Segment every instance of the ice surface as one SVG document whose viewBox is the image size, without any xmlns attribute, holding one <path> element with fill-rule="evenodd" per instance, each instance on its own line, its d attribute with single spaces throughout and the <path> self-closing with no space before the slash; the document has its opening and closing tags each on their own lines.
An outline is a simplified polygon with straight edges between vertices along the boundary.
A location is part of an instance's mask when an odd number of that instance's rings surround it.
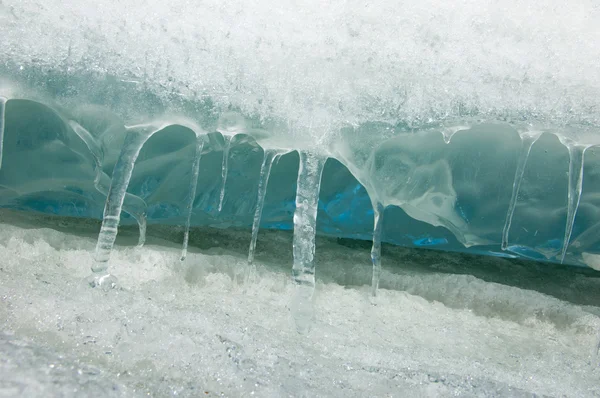
<svg viewBox="0 0 600 398">
<path fill-rule="evenodd" d="M 368 299 L 371 277 L 368 246 L 339 245 L 335 239 L 317 238 L 316 260 L 319 268 L 314 308 L 316 319 L 309 334 L 300 339 L 290 326 L 289 299 L 295 288 L 288 276 L 292 261 L 291 234 L 264 230 L 255 259 L 261 278 L 244 293 L 231 282 L 236 268 L 245 266 L 249 232 L 198 230 L 191 234 L 190 251 L 184 263 L 180 261 L 180 231 L 149 228 L 146 247 L 136 248 L 136 228 L 125 229 L 112 256 L 120 265 L 120 288 L 106 292 L 88 287 L 82 282 L 92 262 L 98 222 L 29 218 L 2 211 L 2 220 L 19 221 L 19 227 L 4 223 L 0 229 L 0 324 L 5 334 L 0 334 L 2 390 L 22 389 L 21 396 L 47 396 L 61 392 L 68 396 L 95 395 L 135 396 L 149 393 L 153 396 L 243 395 L 272 396 L 390 396 L 403 391 L 412 396 L 595 396 L 600 382 L 592 353 L 597 343 L 599 286 L 597 275 L 583 270 L 511 260 L 410 250 L 385 246 L 386 262 L 375 307 Z M 197 250 L 198 243 L 214 241 L 212 248 Z"/>
<path fill-rule="evenodd" d="M 412 246 L 433 246 L 441 249 L 496 254 L 505 249 L 505 253 L 549 261 L 563 261 L 572 264 L 586 265 L 590 255 L 600 252 L 595 232 L 600 216 L 595 174 L 600 162 L 593 146 L 569 140 L 548 129 L 518 129 L 506 123 L 481 123 L 456 130 L 449 141 L 444 138 L 443 131 L 435 127 L 410 130 L 379 123 L 340 130 L 340 138 L 330 147 L 319 202 L 317 228 L 321 233 L 370 240 L 373 236 L 373 203 L 379 202 L 386 208 L 381 237 L 383 241 Z M 107 192 L 111 189 L 109 217 L 117 217 L 117 186 L 125 190 L 122 209 L 139 221 L 141 243 L 146 222 L 185 225 L 189 214 L 191 226 L 203 225 L 251 227 L 262 195 L 259 191 L 263 152 L 254 136 L 261 137 L 262 131 L 251 128 L 252 120 L 226 113 L 228 122 L 218 121 L 216 126 L 224 133 L 203 133 L 207 138 L 197 180 L 193 179 L 197 143 L 195 131 L 207 131 L 188 118 L 159 119 L 144 125 L 153 134 L 139 149 L 139 159 L 133 164 L 127 153 L 131 132 L 115 114 L 102 107 L 74 108 L 68 111 L 54 103 L 46 105 L 37 101 L 9 99 L 6 103 L 3 167 L 0 171 L 1 206 L 72 216 L 101 218 Z M 293 152 L 282 157 L 276 166 L 264 199 L 262 228 L 292 229 L 299 155 Z M 233 127 L 241 132 L 231 139 L 229 176 L 230 182 L 222 210 L 218 212 L 222 187 L 222 153 Z M 128 223 L 132 220 L 126 215 L 105 220 L 111 233 L 102 235 L 100 263 L 106 263 L 110 240 L 118 222 Z M 585 148 L 586 156 L 569 176 L 569 148 Z M 190 191 L 195 180 L 197 188 L 190 214 Z M 127 167 L 132 167 L 128 184 L 120 176 Z M 581 187 L 577 189 L 578 170 L 582 172 Z M 357 136 L 366 138 L 357 148 Z M 285 153 L 291 149 L 265 149 Z M 75 166 L 64 169 L 65 161 Z M 327 148 L 315 142 L 320 151 Z"/>
<path fill-rule="evenodd" d="M 331 190 L 325 187 L 320 211 L 336 208 L 317 225 L 321 232 L 370 239 L 373 233 L 366 206 L 343 209 L 342 202 L 355 207 L 351 197 L 368 195 L 371 202 L 399 208 L 409 217 L 426 224 L 399 230 L 400 223 L 386 215 L 382 236 L 383 241 L 414 245 L 436 245 L 446 249 L 498 253 L 511 247 L 512 254 L 581 265 L 598 250 L 592 242 L 586 252 L 570 244 L 599 220 L 594 188 L 581 192 L 581 203 L 572 194 L 573 176 L 565 181 L 565 194 L 559 187 L 568 167 L 559 159 L 564 151 L 548 137 L 534 143 L 530 150 L 542 147 L 555 162 L 543 174 L 554 182 L 532 179 L 542 165 L 522 154 L 520 137 L 538 133 L 593 150 L 599 140 L 600 74 L 596 60 L 600 58 L 597 3 L 583 0 L 572 6 L 557 2 L 524 7 L 518 1 L 468 0 L 444 5 L 435 0 L 402 6 L 402 13 L 394 2 L 371 5 L 333 1 L 324 6 L 318 2 L 267 4 L 232 1 L 195 4 L 179 1 L 166 5 L 145 0 L 126 4 L 108 2 L 101 6 L 90 1 L 48 6 L 29 1 L 4 1 L 0 34 L 3 38 L 0 95 L 6 99 L 7 118 L 16 118 L 25 108 L 17 99 L 28 99 L 45 106 L 69 124 L 76 122 L 92 135 L 104 158 L 102 180 L 113 178 L 127 132 L 123 126 L 163 124 L 171 133 L 148 144 L 146 161 L 134 167 L 123 209 L 131 208 L 143 231 L 143 211 L 137 211 L 135 196 L 146 202 L 149 221 L 185 225 L 189 187 L 179 172 L 194 146 L 177 127 L 182 115 L 208 133 L 218 131 L 223 136 L 206 153 L 221 153 L 219 196 L 214 198 L 213 156 L 201 167 L 190 225 L 250 226 L 254 218 L 260 146 L 265 150 L 319 150 L 351 172 Z M 81 180 L 77 189 L 86 194 L 84 210 L 64 184 L 36 181 L 23 191 L 24 175 L 12 174 L 12 182 L 4 185 L 2 205 L 98 218 L 100 195 L 90 198 L 88 182 Z M 266 200 L 264 224 L 273 228 L 291 228 L 294 173 L 289 159 L 285 186 L 277 201 Z M 102 246 L 108 248 L 119 219 L 107 219 Z M 9 135 L 26 127 L 11 120 Z M 40 121 L 49 128 L 51 116 L 44 114 Z M 78 144 L 69 139 L 64 145 L 76 151 Z M 40 155 L 49 156 L 51 147 L 44 147 Z M 198 23 L 198 15 L 212 23 Z"/>
<path fill-rule="evenodd" d="M 109 271 L 118 274 L 127 287 L 128 272 L 124 264 L 110 259 L 119 229 L 135 222 L 139 227 L 139 245 L 144 244 L 146 227 L 180 227 L 181 267 L 189 266 L 188 252 L 212 240 L 194 241 L 194 227 L 252 230 L 245 268 L 253 265 L 259 230 L 293 230 L 293 259 L 290 309 L 299 330 L 307 331 L 318 309 L 313 303 L 316 279 L 322 265 L 315 260 L 317 234 L 371 241 L 371 294 L 395 281 L 406 291 L 415 292 L 410 277 L 394 279 L 381 264 L 383 243 L 387 243 L 600 268 L 600 158 L 596 152 L 600 139 L 600 45 L 600 7 L 592 0 L 525 5 L 519 0 L 464 0 L 448 3 L 432 0 L 400 6 L 391 0 L 369 5 L 354 1 L 209 1 L 198 4 L 182 0 L 163 3 L 147 0 L 47 4 L 34 0 L 2 0 L 0 12 L 0 207 L 102 221 L 94 260 L 81 262 L 95 271 L 91 282 L 115 289 L 81 295 L 124 294 Z M 241 343 L 219 333 L 218 340 L 238 368 L 256 371 L 257 360 L 247 361 Z M 495 285 L 478 281 L 467 289 L 468 300 L 478 304 Z M 435 286 L 419 294 L 455 307 Z M 572 307 L 560 305 L 556 317 L 572 315 Z M 530 306 L 519 304 L 520 316 L 529 316 Z"/>
</svg>

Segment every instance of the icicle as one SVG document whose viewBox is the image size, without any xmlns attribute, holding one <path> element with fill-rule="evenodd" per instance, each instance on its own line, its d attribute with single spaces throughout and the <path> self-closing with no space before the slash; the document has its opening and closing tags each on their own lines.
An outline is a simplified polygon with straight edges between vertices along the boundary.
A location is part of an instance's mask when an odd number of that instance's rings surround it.
<svg viewBox="0 0 600 398">
<path fill-rule="evenodd" d="M 204 136 L 198 136 L 196 140 L 196 150 L 193 164 L 187 208 L 187 214 L 184 237 L 181 257 L 181 261 L 186 260 L 189 237 L 189 233 L 192 211 L 196 193 L 199 171 L 199 166 L 204 144 Z"/>
<path fill-rule="evenodd" d="M 525 169 L 532 146 L 538 140 L 541 135 L 541 132 L 527 132 L 521 136 L 522 143 L 514 179 L 512 193 L 503 229 L 501 246 L 502 250 L 507 250 L 508 246 L 508 236 L 517 202 L 520 188 L 522 181 Z"/>
<path fill-rule="evenodd" d="M 135 218 L 138 223 L 139 229 L 139 235 L 137 247 L 140 248 L 141 246 L 142 248 L 145 243 L 146 237 L 147 221 L 147 217 L 145 213 L 142 213 L 136 216 L 131 213 L 127 212 L 130 214 Z"/>
<path fill-rule="evenodd" d="M 5 110 L 6 106 L 7 98 L 0 96 L 0 170 L 2 166 L 3 150 L 3 143 L 5 124 Z"/>
<path fill-rule="evenodd" d="M 584 154 L 587 147 L 570 143 L 566 143 L 569 154 L 568 192 L 567 205 L 567 213 L 565 235 L 561 252 L 561 263 L 563 263 L 569 243 L 575 219 L 579 204 L 582 191 L 584 160 Z"/>
<path fill-rule="evenodd" d="M 313 316 L 312 298 L 315 286 L 315 266 L 314 262 L 316 227 L 317 214 L 321 177 L 326 158 L 307 152 L 299 152 L 300 163 L 297 182 L 296 205 L 294 216 L 293 254 L 294 260 L 292 274 L 296 287 L 294 296 L 292 300 L 292 313 L 298 332 L 307 332 L 310 327 Z"/>
<path fill-rule="evenodd" d="M 109 188 L 102 180 L 108 178 L 102 169 L 102 152 L 91 133 L 76 122 L 71 120 L 69 124 L 72 129 L 81 139 L 84 142 L 94 158 L 94 167 L 96 174 L 94 184 L 97 191 L 107 196 Z M 124 206 L 123 211 L 131 215 L 138 222 L 139 232 L 138 247 L 142 247 L 145 243 L 147 222 L 145 213 L 147 206 L 144 200 L 137 196 L 127 193 L 125 195 L 129 202 L 133 202 L 135 206 Z"/>
<path fill-rule="evenodd" d="M 218 211 L 221 212 L 223 204 L 225 191 L 225 187 L 228 173 L 228 163 L 229 153 L 233 136 L 223 135 L 225 141 L 224 143 L 222 165 L 222 184 L 220 194 L 220 198 L 218 207 Z"/>
<path fill-rule="evenodd" d="M 90 285 L 95 286 L 114 285 L 115 279 L 107 273 L 108 261 L 117 235 L 121 212 L 127 188 L 131 178 L 135 162 L 143 145 L 154 134 L 163 129 L 166 125 L 158 126 L 147 124 L 134 126 L 127 128 L 127 134 L 120 154 L 114 168 L 113 175 L 105 206 L 103 220 L 96 247 L 95 262 L 92 267 L 94 274 L 90 281 Z"/>
<path fill-rule="evenodd" d="M 371 253 L 371 257 L 373 265 L 372 284 L 371 294 L 375 298 L 378 289 L 381 271 L 381 246 L 382 232 L 384 209 L 383 205 L 379 202 L 373 203 L 374 218 L 373 243 Z"/>
<path fill-rule="evenodd" d="M 247 282 L 253 269 L 253 262 L 258 233 L 260 225 L 266 192 L 271 171 L 274 160 L 281 155 L 279 151 L 271 149 L 265 150 L 260 172 L 257 197 L 257 205 L 255 210 L 252 228 L 252 235 L 249 249 L 248 262 L 248 268 L 246 273 L 245 280 Z"/>
</svg>

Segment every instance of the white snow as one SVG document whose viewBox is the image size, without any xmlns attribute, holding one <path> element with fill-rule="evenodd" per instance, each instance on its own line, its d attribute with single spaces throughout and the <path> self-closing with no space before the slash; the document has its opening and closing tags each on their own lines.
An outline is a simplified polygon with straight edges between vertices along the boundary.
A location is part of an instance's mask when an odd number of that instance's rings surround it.
<svg viewBox="0 0 600 398">
<path fill-rule="evenodd" d="M 289 302 L 293 292 L 289 238 L 284 232 L 260 232 L 277 250 L 258 251 L 255 259 L 261 277 L 246 289 L 231 280 L 245 266 L 246 254 L 237 247 L 247 248 L 246 234 L 232 235 L 227 245 L 201 251 L 192 247 L 186 261 L 180 264 L 178 244 L 150 237 L 147 247 L 128 246 L 127 236 L 118 241 L 110 266 L 121 287 L 106 292 L 86 286 L 98 225 L 88 222 L 29 217 L 3 211 L 0 235 L 0 391 L 10 396 L 195 396 L 342 396 L 518 396 L 532 394 L 558 396 L 592 396 L 600 394 L 600 375 L 595 354 L 599 323 L 597 307 L 577 305 L 531 290 L 490 282 L 472 276 L 444 273 L 444 260 L 435 266 L 440 272 L 418 271 L 413 264 L 391 264 L 384 254 L 381 292 L 374 303 L 369 298 L 370 268 L 368 252 L 321 240 L 317 249 L 316 321 L 308 335 L 298 335 L 290 317 Z M 581 276 L 576 288 L 597 289 L 597 278 Z M 343 286 L 334 281 L 344 279 L 351 285 Z M 351 286 L 364 279 L 364 287 Z M 391 285 L 410 292 L 390 290 Z"/>
</svg>

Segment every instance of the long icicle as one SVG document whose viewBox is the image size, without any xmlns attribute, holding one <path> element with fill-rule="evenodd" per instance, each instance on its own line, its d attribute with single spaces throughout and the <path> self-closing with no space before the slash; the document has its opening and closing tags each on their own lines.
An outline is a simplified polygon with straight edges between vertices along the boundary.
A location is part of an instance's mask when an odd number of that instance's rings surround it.
<svg viewBox="0 0 600 398">
<path fill-rule="evenodd" d="M 94 185 L 97 191 L 104 195 L 108 194 L 109 187 L 103 183 L 102 178 L 109 179 L 102 170 L 102 151 L 91 134 L 86 129 L 76 122 L 72 120 L 68 122 L 72 129 L 80 138 L 84 142 L 94 158 L 94 168 L 96 173 Z M 146 216 L 146 210 L 147 206 L 144 200 L 137 196 L 127 193 L 124 195 L 129 201 L 138 203 L 139 211 L 126 205 L 123 206 L 123 211 L 131 215 L 138 222 L 139 232 L 138 247 L 142 247 L 145 244 L 147 223 Z"/>
<path fill-rule="evenodd" d="M 196 196 L 196 192 L 199 172 L 199 166 L 202 153 L 204 146 L 204 136 L 198 136 L 196 140 L 196 150 L 194 160 L 192 167 L 192 172 L 187 207 L 187 215 L 184 236 L 181 258 L 181 261 L 184 261 L 187 255 L 188 244 L 189 240 L 189 232 L 194 201 Z"/>
<path fill-rule="evenodd" d="M 248 265 L 245 277 L 245 282 L 248 282 L 250 275 L 254 270 L 254 266 L 253 262 L 259 228 L 262 215 L 267 188 L 272 166 L 276 158 L 281 155 L 278 150 L 269 149 L 265 150 L 260 172 L 257 197 L 257 203 L 254 215 L 252 229 L 252 235 L 249 248 L 248 261 Z"/>
<path fill-rule="evenodd" d="M 109 189 L 105 206 L 103 220 L 96 247 L 95 262 L 92 266 L 93 275 L 90 281 L 91 286 L 114 286 L 115 280 L 107 271 L 109 258 L 117 235 L 121 212 L 128 185 L 130 181 L 135 163 L 142 147 L 151 136 L 167 126 L 157 126 L 149 124 L 127 127 L 127 134 L 120 154 L 114 168 L 111 184 Z"/>
<path fill-rule="evenodd" d="M 514 179 L 512 193 L 503 229 L 501 246 L 502 250 L 507 250 L 508 246 L 508 238 L 512 220 L 518 199 L 519 192 L 529 155 L 533 144 L 538 140 L 542 133 L 534 132 L 528 132 L 521 136 L 522 143 Z"/>
<path fill-rule="evenodd" d="M 562 250 L 561 251 L 561 263 L 563 263 L 570 240 L 574 224 L 576 214 L 578 209 L 582 191 L 584 160 L 584 156 L 586 147 L 569 143 L 568 142 L 567 147 L 569 154 L 568 192 L 567 203 L 567 213 L 565 233 Z"/>
<path fill-rule="evenodd" d="M 299 152 L 300 162 L 297 182 L 296 209 L 294 214 L 293 255 L 294 259 L 292 273 L 293 281 L 296 286 L 291 308 L 298 332 L 304 333 L 309 331 L 313 319 L 313 312 L 312 299 L 315 287 L 315 266 L 314 262 L 316 227 L 318 204 L 322 172 L 327 158 L 308 152 Z"/>
<path fill-rule="evenodd" d="M 0 96 L 0 169 L 2 168 L 3 150 L 4 135 L 5 125 L 5 112 L 7 100 L 7 98 Z"/>
<path fill-rule="evenodd" d="M 371 253 L 371 257 L 373 265 L 371 294 L 374 298 L 378 291 L 381 272 L 381 244 L 383 228 L 383 224 L 384 206 L 379 202 L 373 203 L 374 217 L 373 242 Z"/>
<path fill-rule="evenodd" d="M 226 183 L 228 174 L 228 161 L 231 144 L 233 137 L 228 135 L 222 135 L 225 141 L 223 150 L 222 169 L 222 184 L 220 193 L 220 197 L 218 207 L 218 211 L 221 212 L 224 200 L 225 190 Z"/>
</svg>

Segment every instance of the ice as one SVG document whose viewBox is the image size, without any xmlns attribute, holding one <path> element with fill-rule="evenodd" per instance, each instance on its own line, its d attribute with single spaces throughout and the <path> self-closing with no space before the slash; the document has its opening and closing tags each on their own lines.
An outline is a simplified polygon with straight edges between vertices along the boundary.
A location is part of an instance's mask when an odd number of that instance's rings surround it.
<svg viewBox="0 0 600 398">
<path fill-rule="evenodd" d="M 196 196 L 196 192 L 198 180 L 199 168 L 201 158 L 205 139 L 202 135 L 196 138 L 197 143 L 196 146 L 196 152 L 194 156 L 194 161 L 192 167 L 191 179 L 190 184 L 190 189 L 187 207 L 187 213 L 181 258 L 182 261 L 186 259 L 187 253 L 192 213 Z"/>
<path fill-rule="evenodd" d="M 103 160 L 102 157 L 102 152 L 92 135 L 75 121 L 70 121 L 69 123 L 74 132 L 83 140 L 94 158 L 94 165 L 96 172 L 96 177 L 94 180 L 94 184 L 97 190 L 102 194 L 107 196 L 109 191 L 109 186 L 105 183 L 108 179 L 107 175 L 103 172 L 102 167 Z M 146 211 L 147 205 L 142 199 L 126 192 L 125 197 L 131 205 L 124 204 L 123 210 L 133 216 L 138 223 L 139 229 L 139 235 L 138 246 L 142 247 L 145 242 L 146 226 Z"/>
<path fill-rule="evenodd" d="M 584 265 L 583 252 L 575 247 L 557 254 L 557 234 L 559 213 L 574 206 L 545 199 L 543 209 L 525 198 L 529 193 L 560 197 L 544 182 L 530 180 L 527 171 L 518 179 L 523 160 L 518 133 L 532 129 L 592 148 L 598 143 L 600 76 L 597 66 L 599 33 L 595 26 L 599 11 L 593 2 L 585 0 L 575 8 L 556 1 L 524 9 L 518 1 L 485 0 L 476 8 L 468 0 L 449 5 L 435 0 L 406 5 L 400 14 L 392 1 L 370 6 L 342 2 L 270 5 L 259 1 L 250 6 L 242 2 L 191 4 L 180 0 L 169 6 L 146 0 L 125 5 L 109 1 L 101 7 L 92 1 L 57 5 L 49 12 L 36 1 L 5 1 L 0 33 L 5 41 L 0 75 L 0 95 L 7 99 L 7 115 L 23 99 L 46 105 L 64 120 L 75 120 L 97 140 L 105 158 L 101 166 L 109 180 L 125 136 L 124 129 L 105 130 L 106 120 L 118 120 L 114 126 L 149 124 L 159 116 L 172 127 L 181 116 L 193 121 L 209 133 L 221 132 L 224 144 L 208 147 L 206 153 L 221 153 L 220 186 L 214 194 L 213 155 L 205 160 L 190 225 L 251 228 L 258 180 L 241 178 L 258 172 L 260 165 L 252 151 L 276 149 L 288 152 L 308 150 L 317 143 L 324 155 L 340 162 L 347 171 L 336 192 L 323 190 L 329 200 L 323 207 L 338 209 L 318 223 L 319 232 L 371 240 L 373 229 L 368 202 L 380 202 L 387 208 L 402 208 L 402 220 L 418 220 L 403 231 L 393 219 L 383 236 L 390 242 L 407 245 L 431 245 L 448 250 L 494 253 L 510 245 L 538 255 L 540 259 Z M 186 144 L 185 157 L 153 148 L 163 167 L 148 164 L 134 175 L 122 209 L 132 206 L 143 232 L 143 212 L 137 211 L 134 195 L 148 204 L 148 221 L 186 226 L 188 185 L 180 181 L 182 162 L 194 163 Z M 3 193 L 2 205 L 86 217 L 98 217 L 98 195 L 90 195 L 87 180 L 62 185 L 56 178 L 19 184 L 16 171 Z M 272 228 L 290 228 L 294 189 L 290 164 L 278 180 L 284 190 L 273 203 L 265 202 L 263 223 Z M 572 220 L 572 240 L 577 242 L 580 225 L 597 216 L 598 207 L 591 189 L 582 193 L 587 219 Z M 353 188 L 360 183 L 360 208 L 352 208 L 353 220 L 345 220 L 341 203 L 351 204 Z M 100 109 L 99 123 L 85 123 L 77 118 L 82 108 L 92 104 Z M 550 167 L 557 181 L 569 171 L 561 161 Z M 240 150 L 250 163 L 233 168 Z M 561 150 L 551 145 L 549 157 L 563 156 Z M 214 23 L 198 24 L 195 15 L 203 15 Z M 40 146 L 40 155 L 49 156 L 53 148 Z M 538 170 L 528 159 L 525 169 Z M 600 250 L 593 243 L 588 255 Z M 247 147 L 238 149 L 238 136 Z M 48 170 L 57 171 L 58 159 Z M 154 11 L 139 15 L 141 8 Z"/>
<path fill-rule="evenodd" d="M 312 301 L 315 287 L 315 243 L 317 228 L 317 212 L 321 182 L 321 178 L 326 159 L 321 155 L 308 152 L 301 152 L 296 197 L 296 209 L 294 215 L 294 230 L 293 251 L 294 261 L 292 271 L 292 278 L 296 286 L 292 302 L 292 314 L 299 332 L 306 333 L 310 329 L 314 314 Z"/>
<path fill-rule="evenodd" d="M 5 106 L 7 99 L 4 97 L 0 96 L 0 169 L 2 165 L 2 161 L 3 145 L 4 140 L 5 118 Z"/>
<path fill-rule="evenodd" d="M 319 237 L 315 261 L 319 264 L 315 318 L 310 334 L 300 338 L 289 326 L 288 297 L 296 288 L 289 280 L 291 234 L 284 231 L 265 231 L 265 254 L 255 258 L 261 273 L 257 284 L 242 292 L 232 284 L 232 267 L 245 266 L 248 232 L 225 231 L 224 240 L 240 250 L 216 248 L 188 253 L 187 268 L 180 261 L 179 235 L 173 234 L 173 241 L 165 241 L 165 230 L 148 229 L 148 241 L 143 251 L 135 250 L 135 238 L 115 247 L 112 258 L 119 263 L 119 288 L 106 292 L 80 285 L 92 262 L 97 224 L 85 226 L 85 220 L 48 218 L 2 211 L 2 221 L 19 222 L 20 226 L 3 223 L 0 234 L 0 256 L 3 260 L 0 275 L 0 314 L 2 321 L 0 373 L 5 376 L 4 388 L 24 388 L 22 396 L 49 396 L 79 389 L 74 395 L 167 396 L 228 395 L 286 396 L 303 392 L 316 396 L 390 396 L 402 391 L 415 396 L 533 396 L 593 396 L 598 393 L 598 371 L 593 365 L 598 326 L 598 277 L 584 270 L 506 259 L 397 248 L 388 250 L 376 307 L 368 301 L 371 273 L 368 248 L 341 246 L 333 239 Z M 215 234 L 214 230 L 206 230 L 193 245 Z M 194 281 L 189 274 L 200 268 L 204 270 Z"/>
<path fill-rule="evenodd" d="M 526 132 L 521 134 L 522 146 L 519 156 L 512 189 L 512 195 L 510 201 L 502 234 L 502 241 L 501 246 L 504 251 L 508 248 L 508 238 L 514 212 L 519 195 L 519 191 L 523 178 L 524 171 L 527 164 L 527 161 L 532 147 L 541 135 L 541 132 Z"/>
<path fill-rule="evenodd" d="M 225 194 L 225 190 L 228 172 L 228 164 L 229 154 L 233 137 L 225 135 L 223 137 L 225 141 L 223 152 L 222 167 L 222 184 L 219 199 L 218 207 L 218 211 L 221 212 L 223 204 Z"/>
<path fill-rule="evenodd" d="M 248 256 L 248 264 L 250 273 L 254 272 L 254 267 L 253 263 L 254 259 L 254 254 L 256 246 L 264 204 L 269 179 L 273 163 L 282 154 L 278 151 L 273 149 L 264 151 L 263 159 L 260 170 L 260 174 L 258 186 L 257 202 L 252 225 L 252 234 Z"/>
<path fill-rule="evenodd" d="M 96 248 L 96 261 L 92 268 L 95 275 L 94 280 L 101 285 L 106 279 L 109 257 L 117 235 L 121 211 L 136 160 L 143 146 L 150 137 L 165 128 L 163 123 L 129 126 L 127 130 L 127 134 L 117 162 L 114 169 L 110 188 L 107 196 L 103 220 Z M 202 135 L 202 130 L 198 127 L 192 125 L 191 130 L 196 136 Z"/>
<path fill-rule="evenodd" d="M 37 342 L 59 353 L 106 339 L 96 353 L 112 375 L 143 370 L 128 386 L 143 380 L 156 395 L 204 393 L 190 390 L 190 369 L 207 369 L 199 382 L 224 395 L 288 395 L 301 390 L 315 396 L 326 394 L 332 381 L 355 396 L 384 395 L 400 390 L 410 395 L 517 395 L 521 394 L 594 395 L 597 379 L 581 367 L 591 361 L 597 327 L 593 269 L 600 269 L 600 128 L 599 9 L 593 0 L 582 0 L 574 4 L 554 0 L 525 7 L 520 0 L 461 0 L 449 3 L 433 0 L 401 5 L 389 0 L 367 5 L 353 0 L 278 2 L 229 0 L 201 2 L 141 0 L 44 4 L 36 0 L 2 0 L 0 10 L 0 208 L 73 218 L 90 225 L 102 220 L 93 259 L 89 240 L 74 238 L 84 249 L 70 249 L 63 236 L 41 231 L 34 240 L 13 227 L 2 242 L 11 276 L 0 266 L 1 288 L 13 296 L 33 290 L 46 310 L 29 307 L 24 298 L 12 299 L 17 309 L 0 308 L 19 333 L 37 336 L 54 322 L 50 296 L 56 296 L 63 317 L 80 308 L 99 310 L 85 342 L 72 340 L 81 324 L 58 336 L 67 346 L 58 346 L 51 339 Z M 465 272 L 450 260 L 432 260 L 424 250 L 413 256 L 431 260 L 427 272 L 412 274 L 410 258 L 393 255 L 403 246 L 490 256 Z M 169 239 L 156 247 L 132 247 L 131 232 L 137 222 L 141 246 L 152 227 Z M 549 292 L 542 282 L 554 262 L 570 265 L 558 273 L 564 281 Z M 188 368 L 160 350 L 180 341 Z M 232 281 L 243 268 L 257 277 L 239 289 Z M 528 273 L 505 258 L 537 260 Z M 280 347 L 260 357 L 267 332 Z M 92 289 L 81 285 L 82 268 L 93 268 Z M 113 346 L 137 358 L 106 359 Z M 106 320 L 125 309 L 132 311 L 131 317 Z M 585 295 L 563 297 L 572 285 Z M 301 337 L 284 320 L 290 312 Z M 148 340 L 150 348 L 138 348 L 134 339 Z M 513 273 L 522 277 L 518 281 L 501 279 Z M 169 381 L 157 381 L 156 374 L 169 374 Z M 244 327 L 255 327 L 248 342 Z M 28 310 L 45 313 L 28 319 Z M 180 252 L 170 243 L 184 241 Z M 84 236 L 98 235 L 90 226 Z M 26 263 L 22 272 L 14 262 Z"/>
<path fill-rule="evenodd" d="M 577 211 L 579 207 L 582 190 L 583 175 L 584 167 L 584 157 L 587 147 L 581 145 L 577 145 L 571 142 L 566 142 L 565 144 L 569 152 L 568 188 L 567 205 L 567 213 L 565 231 L 565 235 L 561 252 L 561 262 L 563 262 L 569 245 Z"/>
<path fill-rule="evenodd" d="M 383 224 L 384 206 L 380 203 L 374 203 L 373 208 L 374 213 L 373 242 L 371 252 L 371 256 L 373 267 L 372 284 L 371 295 L 376 297 L 381 274 L 381 251 Z"/>
</svg>

